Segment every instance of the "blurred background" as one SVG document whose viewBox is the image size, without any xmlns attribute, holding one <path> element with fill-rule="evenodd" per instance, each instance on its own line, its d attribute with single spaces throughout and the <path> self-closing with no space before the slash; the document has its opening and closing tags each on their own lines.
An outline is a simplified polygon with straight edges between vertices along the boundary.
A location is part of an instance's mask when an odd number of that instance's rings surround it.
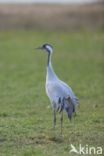
<svg viewBox="0 0 104 156">
<path fill-rule="evenodd" d="M 100 147 L 104 148 L 104 1 L 98 0 L 21 0 L 0 0 L 0 156 L 75 156 L 75 153 L 70 153 L 70 144 L 72 144 L 78 149 L 80 144 L 83 146 Z M 80 102 L 80 106 L 77 111 L 77 115 L 70 123 L 65 113 L 64 112 L 63 136 L 60 136 L 60 122 L 59 124 L 60 114 L 57 113 L 57 124 L 55 132 L 52 128 L 52 112 L 49 101 L 46 95 L 45 90 L 46 67 L 47 57 L 46 53 L 37 51 L 34 49 L 37 47 L 47 42 L 54 46 L 54 52 L 52 58 L 52 63 L 55 71 L 61 80 L 64 80 L 74 91 Z"/>
<path fill-rule="evenodd" d="M 24 29 L 45 30 L 57 30 L 55 31 L 63 30 L 72 31 L 77 30 L 86 29 L 94 31 L 96 29 L 103 29 L 104 27 L 104 1 L 102 0 L 65 0 L 67 1 L 59 0 L 55 1 L 49 0 L 20 0 L 0 0 L 0 29 Z"/>
</svg>

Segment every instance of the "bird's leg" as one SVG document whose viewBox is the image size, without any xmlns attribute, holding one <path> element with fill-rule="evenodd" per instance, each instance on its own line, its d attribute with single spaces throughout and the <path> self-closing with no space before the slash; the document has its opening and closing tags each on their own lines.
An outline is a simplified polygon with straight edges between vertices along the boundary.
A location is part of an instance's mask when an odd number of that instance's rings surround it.
<svg viewBox="0 0 104 156">
<path fill-rule="evenodd" d="M 63 122 L 63 109 L 61 112 L 61 119 L 60 117 L 61 125 L 61 134 L 62 134 Z"/>
<path fill-rule="evenodd" d="M 55 130 L 56 122 L 56 111 L 54 107 L 53 114 L 53 127 Z"/>
</svg>

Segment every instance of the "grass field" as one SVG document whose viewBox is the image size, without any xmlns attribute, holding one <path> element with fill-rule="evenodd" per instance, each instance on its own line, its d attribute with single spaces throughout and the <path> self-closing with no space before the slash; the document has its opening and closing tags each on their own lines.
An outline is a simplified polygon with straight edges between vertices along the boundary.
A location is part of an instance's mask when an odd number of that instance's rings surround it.
<svg viewBox="0 0 104 156">
<path fill-rule="evenodd" d="M 78 148 L 79 144 L 97 147 L 98 146 L 104 147 L 104 61 L 103 57 L 104 47 L 104 32 L 85 32 L 73 33 L 63 32 L 59 33 L 53 32 L 18 31 L 2 31 L 0 34 L 0 156 L 75 156 L 75 154 L 69 153 L 70 149 L 70 144 L 74 144 Z M 64 115 L 64 127 L 63 136 L 60 135 L 60 129 L 59 114 L 57 114 L 57 122 L 56 131 L 53 131 L 52 126 L 52 113 L 49 101 L 45 93 L 45 84 L 46 64 L 47 54 L 33 50 L 32 49 L 45 42 L 48 42 L 54 45 L 53 64 L 55 71 L 59 77 L 70 85 L 80 100 L 80 106 L 78 109 L 77 116 L 70 123 L 65 113 Z"/>
</svg>

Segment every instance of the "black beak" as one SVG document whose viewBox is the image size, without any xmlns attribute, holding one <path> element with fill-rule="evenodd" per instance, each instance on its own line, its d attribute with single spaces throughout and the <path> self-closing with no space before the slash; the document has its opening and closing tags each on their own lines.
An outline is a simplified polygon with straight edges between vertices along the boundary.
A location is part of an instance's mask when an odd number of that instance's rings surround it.
<svg viewBox="0 0 104 156">
<path fill-rule="evenodd" d="M 34 49 L 40 50 L 43 50 L 45 48 L 41 47 L 38 47 Z"/>
</svg>

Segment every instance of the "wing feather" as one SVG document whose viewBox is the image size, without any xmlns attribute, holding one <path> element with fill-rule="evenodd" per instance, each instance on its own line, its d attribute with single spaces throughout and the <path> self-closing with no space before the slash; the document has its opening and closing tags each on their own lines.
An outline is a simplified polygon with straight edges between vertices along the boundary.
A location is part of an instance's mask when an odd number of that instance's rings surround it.
<svg viewBox="0 0 104 156">
<path fill-rule="evenodd" d="M 60 80 L 54 82 L 52 81 L 48 81 L 48 83 L 46 83 L 46 92 L 51 101 L 54 99 L 55 102 L 57 102 L 59 98 L 59 97 L 66 98 L 70 97 L 71 101 L 72 99 L 73 104 L 76 104 L 74 105 L 78 104 L 78 99 L 73 92 L 71 88 L 71 86 L 70 88 L 67 84 Z"/>
</svg>

